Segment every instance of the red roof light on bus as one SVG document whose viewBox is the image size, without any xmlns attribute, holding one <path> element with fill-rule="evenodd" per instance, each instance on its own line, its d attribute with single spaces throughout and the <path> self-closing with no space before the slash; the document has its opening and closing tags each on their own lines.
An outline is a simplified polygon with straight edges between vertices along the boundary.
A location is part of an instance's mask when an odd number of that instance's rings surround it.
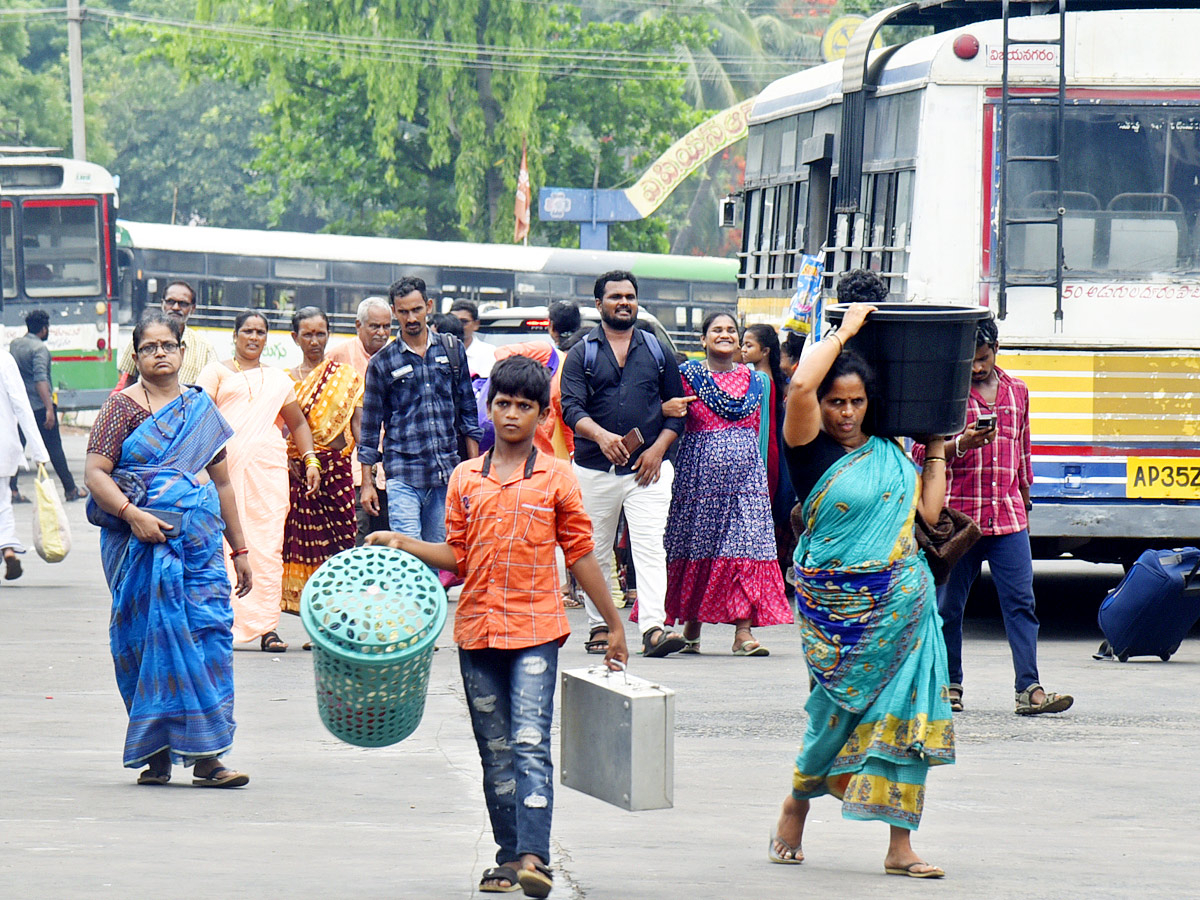
<svg viewBox="0 0 1200 900">
<path fill-rule="evenodd" d="M 980 47 L 979 40 L 971 34 L 963 34 L 956 38 L 953 44 L 953 50 L 956 56 L 961 59 L 966 60 L 974 59 L 978 54 Z"/>
</svg>

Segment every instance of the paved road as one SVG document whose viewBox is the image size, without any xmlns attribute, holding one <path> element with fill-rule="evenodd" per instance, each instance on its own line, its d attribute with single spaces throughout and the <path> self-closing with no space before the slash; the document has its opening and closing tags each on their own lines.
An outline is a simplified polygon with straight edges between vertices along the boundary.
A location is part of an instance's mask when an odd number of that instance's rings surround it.
<svg viewBox="0 0 1200 900">
<path fill-rule="evenodd" d="M 806 682 L 798 637 L 791 627 L 761 630 L 772 657 L 747 660 L 728 656 L 732 628 L 706 629 L 703 656 L 634 662 L 633 670 L 677 689 L 675 809 L 631 814 L 559 786 L 554 831 L 557 898 L 695 898 L 823 896 L 997 898 L 1192 897 L 1200 891 L 1196 844 L 1200 828 L 1194 772 L 1200 759 L 1196 710 L 1200 687 L 1200 642 L 1192 640 L 1172 662 L 1100 663 L 1090 659 L 1099 637 L 1086 619 L 1056 623 L 1040 647 L 1043 680 L 1078 697 L 1076 709 L 1058 718 L 1026 720 L 1012 714 L 1011 667 L 999 624 L 985 617 L 969 622 L 967 711 L 958 719 L 959 763 L 930 772 L 926 817 L 914 842 L 921 853 L 950 872 L 944 883 L 902 881 L 882 874 L 883 825 L 844 821 L 832 799 L 815 802 L 801 867 L 769 866 L 764 851 L 802 729 Z M 467 898 L 494 853 L 480 791 L 478 762 L 464 708 L 455 651 L 446 636 L 435 659 L 427 712 L 415 736 L 389 749 L 365 750 L 340 743 L 324 730 L 316 714 L 310 655 L 294 650 L 279 656 L 252 650 L 236 653 L 238 737 L 230 762 L 252 774 L 252 784 L 239 791 L 205 791 L 179 785 L 140 788 L 119 764 L 125 721 L 107 650 L 108 595 L 100 572 L 96 534 L 72 504 L 75 546 L 68 561 L 52 567 L 30 555 L 22 581 L 0 585 L 0 896 L 15 898 L 177 897 L 184 898 Z M 1040 580 L 1050 597 L 1097 590 L 1115 577 L 1110 569 L 1088 580 L 1083 570 Z M 561 657 L 565 669 L 587 664 L 580 641 L 572 638 Z M 287 619 L 282 630 L 296 648 L 303 638 L 297 620 Z M 82 441 L 68 440 L 70 456 L 81 459 Z"/>
</svg>

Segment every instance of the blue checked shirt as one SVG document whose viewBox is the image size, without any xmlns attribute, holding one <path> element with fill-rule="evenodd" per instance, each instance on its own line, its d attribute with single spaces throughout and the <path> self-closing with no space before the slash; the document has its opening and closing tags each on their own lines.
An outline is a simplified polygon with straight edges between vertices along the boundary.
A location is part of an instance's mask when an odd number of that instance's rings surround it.
<svg viewBox="0 0 1200 900">
<path fill-rule="evenodd" d="M 430 332 L 424 357 L 410 350 L 401 338 L 391 342 L 371 358 L 366 373 L 361 436 L 357 460 L 367 466 L 380 462 L 379 441 L 383 431 L 383 462 L 387 478 L 399 478 L 418 491 L 445 485 L 458 462 L 458 434 L 479 441 L 482 435 L 464 347 L 458 340 Z M 459 384 L 455 385 L 448 352 L 458 353 Z"/>
</svg>

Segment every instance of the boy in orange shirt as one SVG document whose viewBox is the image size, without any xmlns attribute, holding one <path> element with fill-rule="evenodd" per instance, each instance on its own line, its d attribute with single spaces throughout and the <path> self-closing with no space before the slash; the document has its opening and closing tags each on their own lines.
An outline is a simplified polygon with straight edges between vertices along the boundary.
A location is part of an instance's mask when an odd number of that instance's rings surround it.
<svg viewBox="0 0 1200 900">
<path fill-rule="evenodd" d="M 485 871 L 479 887 L 484 893 L 522 890 L 530 897 L 547 897 L 552 887 L 549 846 L 553 801 L 553 776 L 550 741 L 558 650 L 570 633 L 558 586 L 555 548 L 560 545 L 572 573 L 597 606 L 610 630 L 606 662 L 614 669 L 628 660 L 624 629 L 595 556 L 590 523 L 569 464 L 534 448 L 534 433 L 548 413 L 550 391 L 548 370 L 530 358 L 515 355 L 497 363 L 491 374 L 487 405 L 496 431 L 496 445 L 485 455 L 462 463 L 454 470 L 447 487 L 445 543 L 430 543 L 388 531 L 370 535 L 366 543 L 391 546 L 413 554 L 432 567 L 460 574 L 466 579 L 457 606 L 454 629 L 469 710 L 483 766 L 483 787 L 496 842 L 498 866 Z"/>
</svg>

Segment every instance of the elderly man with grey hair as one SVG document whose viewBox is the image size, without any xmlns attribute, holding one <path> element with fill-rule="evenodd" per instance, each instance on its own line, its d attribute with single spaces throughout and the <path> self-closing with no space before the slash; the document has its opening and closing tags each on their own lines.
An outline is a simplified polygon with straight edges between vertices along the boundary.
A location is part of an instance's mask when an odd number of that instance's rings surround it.
<svg viewBox="0 0 1200 900">
<path fill-rule="evenodd" d="M 327 358 L 353 367 L 364 380 L 369 360 L 391 340 L 392 310 L 386 298 L 381 296 L 369 296 L 359 304 L 356 316 L 356 337 L 342 340 L 326 353 Z M 388 530 L 388 522 L 385 483 L 381 466 L 377 467 L 376 488 L 379 494 L 381 514 L 371 515 L 362 509 L 360 492 L 361 486 L 361 466 L 353 466 L 356 497 L 357 544 L 362 545 L 367 534 L 373 531 Z"/>
</svg>

